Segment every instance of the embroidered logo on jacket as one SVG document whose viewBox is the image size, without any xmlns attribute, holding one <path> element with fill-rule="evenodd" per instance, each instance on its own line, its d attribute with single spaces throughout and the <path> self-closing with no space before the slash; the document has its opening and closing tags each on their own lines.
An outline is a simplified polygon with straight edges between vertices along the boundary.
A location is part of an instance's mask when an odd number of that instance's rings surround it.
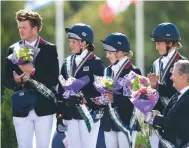
<svg viewBox="0 0 189 148">
<path fill-rule="evenodd" d="M 89 71 L 89 66 L 84 66 L 83 69 L 83 71 Z"/>
</svg>

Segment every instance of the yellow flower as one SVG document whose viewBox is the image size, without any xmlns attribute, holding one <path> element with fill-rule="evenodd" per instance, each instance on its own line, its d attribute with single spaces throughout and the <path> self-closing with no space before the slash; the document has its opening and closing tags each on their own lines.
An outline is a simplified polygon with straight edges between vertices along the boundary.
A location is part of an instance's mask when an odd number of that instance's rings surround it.
<svg viewBox="0 0 189 148">
<path fill-rule="evenodd" d="M 105 86 L 107 89 L 111 89 L 114 88 L 115 85 L 113 80 L 110 78 L 106 78 L 104 81 Z"/>
</svg>

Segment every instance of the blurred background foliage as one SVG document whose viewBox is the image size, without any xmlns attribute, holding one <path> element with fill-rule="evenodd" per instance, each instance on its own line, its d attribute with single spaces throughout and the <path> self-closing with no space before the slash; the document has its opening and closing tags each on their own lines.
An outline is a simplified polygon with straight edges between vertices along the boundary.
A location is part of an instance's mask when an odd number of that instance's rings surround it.
<svg viewBox="0 0 189 148">
<path fill-rule="evenodd" d="M 105 53 L 102 48 L 102 44 L 100 40 L 104 39 L 105 36 L 112 32 L 122 32 L 128 35 L 129 39 L 131 43 L 131 49 L 134 53 L 134 57 L 130 60 L 135 64 L 135 21 L 135 5 L 133 4 L 128 7 L 128 9 L 116 17 L 114 21 L 110 24 L 105 24 L 101 19 L 99 15 L 99 10 L 104 1 L 64 1 L 64 23 L 65 27 L 69 27 L 73 24 L 81 22 L 88 24 L 94 29 L 95 37 L 95 54 L 104 60 L 106 67 L 109 63 L 107 59 Z M 155 26 L 160 23 L 165 22 L 171 22 L 176 24 L 180 31 L 181 37 L 182 38 L 181 42 L 183 47 L 180 51 L 181 54 L 188 58 L 189 58 L 189 44 L 188 40 L 189 36 L 189 21 L 188 17 L 189 11 L 189 2 L 185 1 L 145 1 L 144 4 L 144 56 L 145 72 L 145 76 L 150 70 L 151 66 L 153 62 L 159 55 L 156 49 L 154 44 L 149 37 Z M 3 89 L 4 67 L 9 46 L 16 42 L 20 40 L 17 27 L 17 24 L 15 20 L 15 14 L 17 10 L 24 9 L 25 1 L 1 1 L 1 79 L 2 93 Z M 40 34 L 41 37 L 50 42 L 55 43 L 55 4 L 53 3 L 43 8 L 38 11 L 43 18 L 43 28 Z M 7 139 L 7 134 L 14 137 L 12 143 L 15 144 L 15 134 L 12 126 L 10 105 L 10 101 L 6 101 L 2 105 L 2 114 L 1 123 L 3 122 L 6 124 L 10 123 L 10 127 L 1 124 L 1 127 L 5 129 L 2 133 L 5 137 L 2 141 L 10 143 L 10 139 Z M 65 57 L 71 53 L 66 35 L 64 35 L 65 47 Z M 6 90 L 4 96 L 5 100 L 9 100 L 11 92 Z M 13 146 L 6 146 L 6 148 L 10 148 Z M 7 133 L 12 130 L 12 134 Z M 3 111 L 8 110 L 8 113 Z"/>
</svg>

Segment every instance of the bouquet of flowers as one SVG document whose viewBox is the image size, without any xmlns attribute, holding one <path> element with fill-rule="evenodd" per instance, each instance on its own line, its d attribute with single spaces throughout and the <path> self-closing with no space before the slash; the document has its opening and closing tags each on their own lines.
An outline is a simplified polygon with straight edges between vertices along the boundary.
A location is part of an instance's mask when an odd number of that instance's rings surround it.
<svg viewBox="0 0 189 148">
<path fill-rule="evenodd" d="M 107 105 L 110 117 L 118 128 L 125 134 L 131 147 L 131 136 L 130 132 L 127 128 L 123 123 L 120 118 L 118 113 L 117 112 L 116 108 L 113 108 L 110 101 L 105 98 L 105 93 L 110 92 L 114 93 L 115 94 L 120 94 L 122 93 L 118 91 L 122 88 L 122 87 L 120 83 L 122 82 L 122 79 L 113 79 L 109 77 L 103 77 L 95 76 L 95 78 L 94 85 L 97 91 L 101 93 L 101 96 L 99 98 L 99 103 L 103 105 Z"/>
<path fill-rule="evenodd" d="M 10 61 L 12 61 L 13 64 L 15 64 L 19 65 L 29 63 L 34 62 L 35 59 L 40 50 L 38 48 L 30 46 L 30 45 L 25 44 L 21 44 L 16 46 L 15 45 L 13 53 L 7 57 Z"/>
<path fill-rule="evenodd" d="M 101 104 L 106 105 L 109 103 L 110 103 L 104 96 L 106 92 L 112 92 L 116 94 L 120 94 L 119 90 L 123 87 L 120 85 L 118 80 L 117 79 L 113 79 L 109 77 L 105 77 L 95 76 L 94 79 L 95 77 L 94 83 L 93 83 L 97 91 L 101 93 L 101 97 L 99 97 L 100 100 L 99 101 Z"/>
<path fill-rule="evenodd" d="M 79 93 L 82 88 L 90 82 L 90 80 L 88 76 L 84 76 L 84 77 L 78 79 L 71 77 L 66 80 L 64 79 L 62 75 L 60 75 L 59 78 L 58 77 L 60 83 L 64 90 L 63 96 L 65 99 L 69 99 L 72 95 L 73 96 L 81 97 L 81 94 Z"/>
<path fill-rule="evenodd" d="M 73 77 L 70 77 L 66 80 L 64 79 L 62 75 L 60 75 L 59 78 L 58 77 L 60 83 L 64 90 L 63 96 L 66 100 L 67 107 L 68 105 L 72 106 L 74 105 L 77 109 L 79 113 L 82 117 L 84 120 L 88 130 L 90 132 L 92 128 L 94 121 L 93 123 L 93 119 L 85 103 L 81 103 L 81 99 L 83 99 L 83 94 L 79 91 L 90 82 L 90 80 L 88 76 L 80 77 L 82 78 L 77 79 Z M 69 101 L 69 105 L 68 103 Z"/>
<path fill-rule="evenodd" d="M 143 114 L 149 116 L 149 112 L 151 116 L 151 113 L 152 109 L 153 109 L 157 102 L 159 98 L 159 94 L 157 91 L 157 90 L 151 88 L 150 85 L 149 79 L 143 76 L 141 76 L 131 71 L 130 73 L 123 78 L 122 82 L 123 90 L 124 90 L 123 95 L 131 97 L 130 98 L 130 100 L 137 109 Z M 150 136 L 150 141 L 154 141 L 155 144 L 157 141 L 157 146 L 158 144 L 159 139 L 160 141 L 164 147 L 169 148 L 173 148 L 174 146 L 168 141 L 162 138 L 162 137 L 158 132 L 157 130 L 153 129 L 154 128 L 148 125 L 147 128 L 148 126 L 149 133 L 146 135 Z M 144 123 L 144 120 L 139 113 L 137 115 L 137 110 L 133 113 L 139 118 L 137 119 L 142 119 L 143 122 L 141 123 Z M 157 137 L 153 135 L 157 135 Z M 153 133 L 155 134 L 151 134 Z"/>
<path fill-rule="evenodd" d="M 151 88 L 149 79 L 143 76 L 137 74 L 132 71 L 129 74 L 124 77 L 121 84 L 122 84 L 123 88 L 123 95 L 130 97 L 130 100 L 136 108 L 140 110 L 143 114 L 147 114 L 147 112 L 151 112 L 154 107 L 156 104 L 159 98 L 159 94 L 156 89 Z"/>
</svg>

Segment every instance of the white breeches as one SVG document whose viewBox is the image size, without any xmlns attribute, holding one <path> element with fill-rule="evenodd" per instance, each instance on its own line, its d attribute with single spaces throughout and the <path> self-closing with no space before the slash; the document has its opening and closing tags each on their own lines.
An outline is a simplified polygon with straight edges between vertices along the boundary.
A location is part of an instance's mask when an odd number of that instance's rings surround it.
<svg viewBox="0 0 189 148">
<path fill-rule="evenodd" d="M 42 116 L 38 117 L 33 109 L 32 111 L 30 111 L 28 116 L 26 117 L 13 117 L 14 126 L 15 126 L 16 135 L 18 143 L 18 147 L 21 148 L 33 148 L 33 139 L 34 133 L 35 131 L 36 143 L 36 148 L 48 148 L 51 136 L 52 127 L 53 123 L 53 115 Z"/>
<path fill-rule="evenodd" d="M 105 140 L 106 148 L 125 148 L 129 147 L 129 143 L 126 136 L 125 136 L 123 132 L 119 131 L 121 132 L 112 131 L 112 130 L 109 132 L 104 132 Z"/>
<path fill-rule="evenodd" d="M 138 132 L 136 131 L 132 131 L 132 148 L 135 148 L 135 144 L 137 135 Z"/>
<path fill-rule="evenodd" d="M 100 125 L 100 121 L 97 122 L 93 124 L 93 126 L 91 132 L 89 133 L 86 125 L 84 120 L 76 120 L 74 119 L 70 120 L 64 120 L 65 125 L 69 126 L 66 132 L 66 136 L 68 141 L 69 148 L 96 148 L 97 139 Z"/>
<path fill-rule="evenodd" d="M 159 139 L 153 131 L 152 134 L 150 137 L 149 136 L 151 148 L 158 148 L 159 146 Z"/>
</svg>

